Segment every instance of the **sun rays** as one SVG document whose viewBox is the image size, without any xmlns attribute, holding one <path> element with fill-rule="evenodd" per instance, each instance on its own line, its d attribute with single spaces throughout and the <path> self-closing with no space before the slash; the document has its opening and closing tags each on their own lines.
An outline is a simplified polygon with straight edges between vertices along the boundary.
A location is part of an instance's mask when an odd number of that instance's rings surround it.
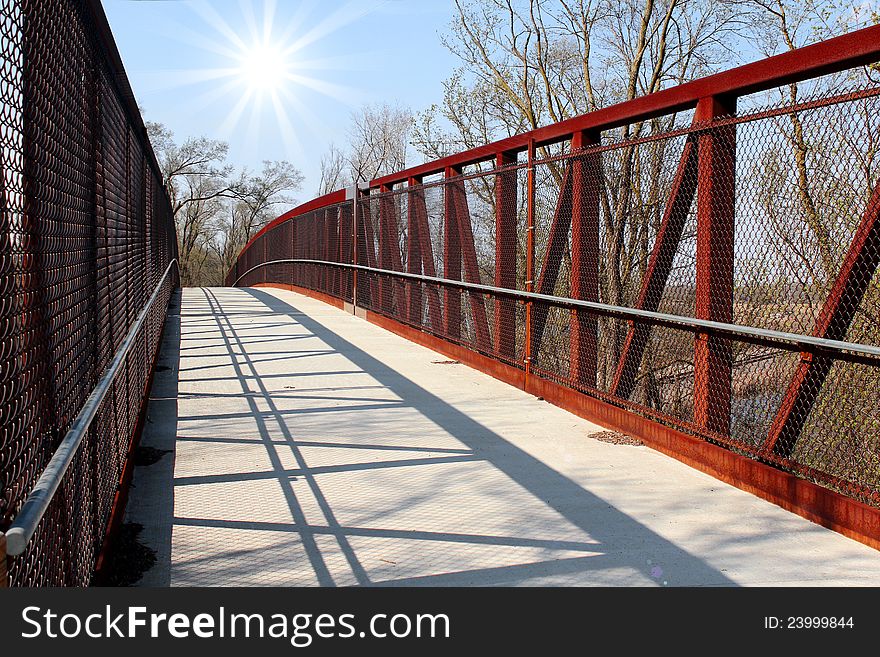
<svg viewBox="0 0 880 657">
<path fill-rule="evenodd" d="M 187 90 L 181 96 L 189 111 L 196 114 L 210 106 L 229 108 L 216 128 L 222 137 L 241 131 L 255 148 L 261 138 L 280 138 L 291 159 L 304 156 L 299 135 L 305 131 L 327 130 L 321 119 L 310 108 L 309 95 L 320 94 L 354 108 L 365 100 L 365 94 L 360 90 L 333 82 L 328 73 L 344 70 L 366 70 L 373 56 L 367 53 L 321 56 L 321 41 L 340 29 L 352 24 L 378 8 L 381 2 L 349 2 L 322 17 L 322 4 L 316 1 L 297 3 L 292 13 L 280 12 L 276 0 L 242 1 L 220 12 L 217 7 L 203 0 L 189 4 L 193 12 L 193 23 L 167 25 L 169 36 L 202 50 L 212 66 L 156 72 L 156 88 Z"/>
</svg>

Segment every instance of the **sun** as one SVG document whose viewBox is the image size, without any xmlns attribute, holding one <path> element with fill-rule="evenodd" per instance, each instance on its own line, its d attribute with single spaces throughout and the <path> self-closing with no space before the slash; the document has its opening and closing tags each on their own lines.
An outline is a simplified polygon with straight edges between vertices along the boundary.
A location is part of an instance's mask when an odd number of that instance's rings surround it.
<svg viewBox="0 0 880 657">
<path fill-rule="evenodd" d="M 245 50 L 242 54 L 239 74 L 252 91 L 259 92 L 274 92 L 281 88 L 289 81 L 290 71 L 290 63 L 284 49 L 275 44 L 269 43 L 258 43 Z"/>
<path fill-rule="evenodd" d="M 319 94 L 354 108 L 365 100 L 364 92 L 326 79 L 328 72 L 362 70 L 371 53 L 350 53 L 314 57 L 323 39 L 375 11 L 378 5 L 351 0 L 317 18 L 310 12 L 321 4 L 316 1 L 296 3 L 273 0 L 239 0 L 240 12 L 232 17 L 217 10 L 209 0 L 192 0 L 186 3 L 202 23 L 196 27 L 176 22 L 171 36 L 202 51 L 197 57 L 209 57 L 204 67 L 156 72 L 157 88 L 172 90 L 199 86 L 201 90 L 187 93 L 184 102 L 194 114 L 211 106 L 227 107 L 228 112 L 216 127 L 217 135 L 228 136 L 243 131 L 246 143 L 257 149 L 264 128 L 279 136 L 292 159 L 307 157 L 299 137 L 303 130 L 318 134 L 326 129 L 323 118 L 315 113 L 309 100 L 313 94 Z"/>
</svg>

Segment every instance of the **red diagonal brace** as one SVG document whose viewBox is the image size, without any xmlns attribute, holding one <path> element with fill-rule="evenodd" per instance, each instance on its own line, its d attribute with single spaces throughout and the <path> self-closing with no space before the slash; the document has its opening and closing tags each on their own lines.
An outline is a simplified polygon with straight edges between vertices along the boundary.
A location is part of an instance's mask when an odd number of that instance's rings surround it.
<svg viewBox="0 0 880 657">
<path fill-rule="evenodd" d="M 678 248 L 688 213 L 692 205 L 697 185 L 697 168 L 698 156 L 695 138 L 691 137 L 685 143 L 658 233 L 643 280 L 636 308 L 656 312 L 671 270 L 675 254 Z M 631 323 L 610 391 L 612 396 L 628 399 L 632 393 L 650 330 L 650 325 L 642 323 Z"/>
<path fill-rule="evenodd" d="M 455 180 L 447 185 L 447 190 L 452 194 L 452 207 L 459 234 L 459 242 L 464 268 L 465 282 L 481 284 L 472 226 L 464 183 L 462 180 Z M 468 293 L 474 327 L 477 348 L 486 351 L 491 350 L 491 345 L 484 299 L 480 294 Z"/>
<path fill-rule="evenodd" d="M 380 251 L 384 260 L 380 267 L 397 272 L 403 272 L 399 235 L 399 224 L 397 215 L 396 196 L 392 195 L 390 186 L 381 186 L 380 209 Z M 406 299 L 402 280 L 396 278 L 386 282 L 387 297 L 382 296 L 382 302 L 387 304 L 384 309 L 389 313 L 404 315 Z"/>
<path fill-rule="evenodd" d="M 562 183 L 551 225 L 538 283 L 535 289 L 538 294 L 553 295 L 563 259 L 568 249 L 569 232 L 571 227 L 572 187 L 571 161 L 566 164 Z M 539 303 L 534 305 L 532 312 L 531 353 L 534 360 L 538 359 L 539 351 L 549 312 L 549 305 Z"/>
<path fill-rule="evenodd" d="M 828 339 L 843 340 L 880 263 L 880 180 L 873 191 L 845 259 L 813 330 L 813 335 Z M 767 439 L 763 447 L 764 453 L 786 457 L 790 456 L 834 362 L 830 357 L 804 354 L 773 422 Z"/>
<path fill-rule="evenodd" d="M 408 203 L 410 230 L 416 232 L 410 232 L 409 237 L 410 241 L 417 239 L 420 262 L 415 263 L 415 273 L 423 273 L 427 276 L 436 277 L 436 270 L 428 223 L 428 216 L 424 189 L 418 186 L 421 181 L 411 179 Z M 442 327 L 440 300 L 438 290 L 433 285 L 426 285 L 425 291 L 428 303 L 428 318 L 432 329 L 439 331 Z M 419 308 L 421 308 L 421 301 L 419 300 Z"/>
</svg>

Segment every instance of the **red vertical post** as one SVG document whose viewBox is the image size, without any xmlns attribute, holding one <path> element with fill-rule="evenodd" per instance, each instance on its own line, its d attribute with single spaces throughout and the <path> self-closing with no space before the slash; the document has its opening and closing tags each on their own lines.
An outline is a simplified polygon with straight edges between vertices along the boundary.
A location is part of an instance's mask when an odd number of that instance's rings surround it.
<svg viewBox="0 0 880 657">
<path fill-rule="evenodd" d="M 419 219 L 419 212 L 424 203 L 424 190 L 420 187 L 422 180 L 411 176 L 408 180 L 407 215 L 407 273 L 422 274 L 421 233 L 421 223 Z M 407 281 L 407 318 L 413 324 L 420 325 L 422 321 L 422 290 L 421 283 L 416 281 Z"/>
<path fill-rule="evenodd" d="M 461 170 L 451 167 L 445 167 L 444 200 L 444 277 L 453 280 L 461 280 L 462 262 L 460 240 L 455 209 L 453 186 L 451 179 L 461 174 Z M 444 291 L 444 332 L 447 337 L 457 340 L 460 336 L 461 324 L 461 294 L 459 290 L 447 287 Z"/>
<path fill-rule="evenodd" d="M 348 202 L 339 206 L 338 215 L 339 220 L 338 233 L 338 261 L 342 264 L 351 264 L 353 231 L 352 226 L 352 205 Z M 351 299 L 352 276 L 353 270 L 339 267 L 338 274 L 340 282 L 340 294 L 346 300 Z"/>
<path fill-rule="evenodd" d="M 392 187 L 388 185 L 381 185 L 379 191 L 380 195 L 379 204 L 378 266 L 382 269 L 390 269 L 388 225 L 387 217 L 389 210 L 389 206 L 386 196 L 391 192 Z M 379 308 L 386 313 L 390 312 L 393 305 L 391 282 L 385 275 L 378 275 Z"/>
<path fill-rule="evenodd" d="M 320 258 L 318 250 L 318 240 L 317 225 L 318 221 L 315 212 L 310 214 L 308 222 L 309 238 L 310 245 L 309 248 L 310 259 L 315 260 Z M 316 289 L 318 284 L 317 275 L 319 267 L 313 263 L 309 267 L 309 288 Z"/>
<path fill-rule="evenodd" d="M 350 227 L 351 239 L 350 264 L 358 265 L 359 214 L 360 192 L 355 182 L 353 195 L 352 196 L 351 221 Z M 351 271 L 351 297 L 353 306 L 357 308 L 358 302 L 358 270 L 353 268 Z"/>
<path fill-rule="evenodd" d="M 261 263 L 266 263 L 268 260 L 268 242 L 264 237 L 260 238 L 262 249 L 262 258 Z M 262 267 L 261 271 L 262 279 L 262 283 L 268 283 L 269 281 L 268 267 Z"/>
<path fill-rule="evenodd" d="M 601 176 L 601 153 L 592 153 L 572 160 L 572 213 L 571 296 L 576 299 L 599 302 L 599 235 Z M 581 310 L 571 313 L 570 378 L 573 383 L 593 387 L 597 385 L 598 353 L 598 317 Z M 600 134 L 577 132 L 572 136 L 571 149 L 575 151 L 600 143 Z"/>
<path fill-rule="evenodd" d="M 696 318 L 731 323 L 733 318 L 733 288 L 736 148 L 734 125 L 703 130 L 698 137 L 697 239 L 696 262 Z M 693 419 L 696 425 L 712 432 L 728 435 L 730 430 L 733 355 L 730 340 L 700 332 L 695 339 L 694 374 L 694 402 Z M 713 96 L 699 101 L 694 121 L 705 123 L 729 113 L 736 108 L 726 106 Z"/>
<path fill-rule="evenodd" d="M 516 288 L 517 206 L 517 169 L 503 169 L 517 162 L 517 153 L 503 152 L 496 156 L 496 167 L 499 171 L 495 178 L 495 243 L 496 247 L 495 270 L 495 286 L 510 289 Z M 508 358 L 515 358 L 516 313 L 514 300 L 495 298 L 494 326 L 495 350 L 498 355 Z"/>
<path fill-rule="evenodd" d="M 378 213 L 377 258 L 376 261 L 378 268 L 382 269 L 387 268 L 387 259 L 386 254 L 387 242 L 384 218 L 383 216 L 385 208 L 384 200 L 380 196 L 377 209 Z M 378 297 L 375 301 L 377 310 L 386 310 L 386 300 L 389 293 L 388 282 L 384 275 L 377 275 L 377 292 Z M 388 190 L 387 185 L 380 188 L 379 193 L 382 194 Z"/>
<path fill-rule="evenodd" d="M 370 267 L 377 267 L 376 243 L 369 191 L 365 190 L 359 198 L 359 214 L 361 227 L 358 239 L 364 238 L 363 253 L 359 255 L 360 264 Z M 359 277 L 358 282 L 363 292 L 362 297 L 368 306 L 377 309 L 380 303 L 374 296 L 376 274 L 368 274 Z"/>
</svg>

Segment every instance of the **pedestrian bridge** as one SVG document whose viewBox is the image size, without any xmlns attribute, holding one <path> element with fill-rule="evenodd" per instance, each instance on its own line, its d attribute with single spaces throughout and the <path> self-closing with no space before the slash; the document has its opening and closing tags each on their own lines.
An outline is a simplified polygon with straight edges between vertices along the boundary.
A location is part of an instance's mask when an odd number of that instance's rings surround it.
<svg viewBox="0 0 880 657">
<path fill-rule="evenodd" d="M 99 0 L 6 3 L 0 11 L 3 95 L 0 105 L 0 585 L 83 585 L 114 581 L 114 556 L 131 547 L 147 584 L 638 584 L 693 585 L 877 583 L 880 536 L 880 89 L 880 26 L 874 26 L 412 167 L 302 203 L 251 236 L 218 289 L 179 289 L 177 234 L 167 190 Z"/>
</svg>

